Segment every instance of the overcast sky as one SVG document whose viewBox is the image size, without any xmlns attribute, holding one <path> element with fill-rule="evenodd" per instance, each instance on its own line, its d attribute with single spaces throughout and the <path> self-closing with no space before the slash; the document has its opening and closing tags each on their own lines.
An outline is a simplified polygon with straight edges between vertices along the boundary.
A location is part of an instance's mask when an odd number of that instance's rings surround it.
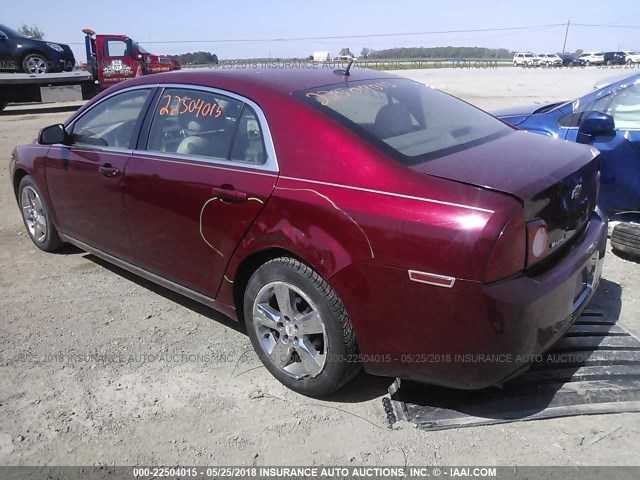
<svg viewBox="0 0 640 480">
<path fill-rule="evenodd" d="M 498 31 L 357 38 L 343 38 L 348 35 L 364 35 L 538 26 L 563 23 L 606 24 L 615 27 L 640 25 L 640 1 L 624 0 L 608 3 L 592 0 L 540 0 L 524 4 L 516 1 L 497 1 L 457 0 L 453 2 L 430 2 L 422 0 L 296 0 L 197 1 L 193 0 L 107 0 L 103 2 L 82 0 L 0 0 L 0 22 L 17 29 L 22 23 L 35 24 L 44 31 L 46 39 L 71 44 L 78 60 L 84 59 L 82 28 L 91 28 L 99 33 L 127 34 L 153 53 L 175 54 L 201 50 L 217 53 L 220 59 L 268 57 L 305 57 L 316 51 L 329 51 L 335 56 L 342 47 L 349 47 L 357 56 L 363 47 L 378 49 L 407 46 L 464 46 L 499 47 L 520 51 L 544 52 L 561 50 L 565 32 L 564 26 L 512 31 Z M 640 50 L 640 28 L 615 28 L 571 26 L 566 50 Z M 336 39 L 311 40 L 263 41 L 262 39 L 283 39 L 324 36 L 341 37 Z M 185 41 L 201 41 L 192 43 L 154 43 Z"/>
</svg>

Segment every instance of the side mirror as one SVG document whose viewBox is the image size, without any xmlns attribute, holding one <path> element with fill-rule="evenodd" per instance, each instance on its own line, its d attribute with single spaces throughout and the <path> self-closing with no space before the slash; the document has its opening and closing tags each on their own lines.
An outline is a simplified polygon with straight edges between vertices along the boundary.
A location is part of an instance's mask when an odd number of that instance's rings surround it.
<svg viewBox="0 0 640 480">
<path fill-rule="evenodd" d="M 57 124 L 50 126 L 46 127 L 41 130 L 38 137 L 38 143 L 45 145 L 50 145 L 60 143 L 65 143 L 68 137 L 62 124 Z"/>
<path fill-rule="evenodd" d="M 597 135 L 612 135 L 615 130 L 615 122 L 613 117 L 601 112 L 593 111 L 586 114 L 582 119 L 579 125 L 577 143 L 588 143 Z"/>
</svg>

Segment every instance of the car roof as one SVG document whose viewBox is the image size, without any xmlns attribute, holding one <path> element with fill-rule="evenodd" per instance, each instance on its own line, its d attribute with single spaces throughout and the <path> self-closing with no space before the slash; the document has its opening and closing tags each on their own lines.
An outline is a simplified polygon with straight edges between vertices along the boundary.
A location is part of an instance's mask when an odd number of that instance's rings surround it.
<svg viewBox="0 0 640 480">
<path fill-rule="evenodd" d="M 396 79 L 403 78 L 393 74 L 362 68 L 352 67 L 349 76 L 333 72 L 335 68 L 343 68 L 341 63 L 317 65 L 310 61 L 296 62 L 301 68 L 281 66 L 284 62 L 274 62 L 270 64 L 265 62 L 266 68 L 261 68 L 262 63 L 258 63 L 254 69 L 248 61 L 247 68 L 241 69 L 226 69 L 222 68 L 183 70 L 162 73 L 140 77 L 132 81 L 122 83 L 130 85 L 134 84 L 153 84 L 159 82 L 161 78 L 163 84 L 172 83 L 182 83 L 222 88 L 242 92 L 257 86 L 277 92 L 286 94 L 317 87 L 363 80 Z"/>
</svg>

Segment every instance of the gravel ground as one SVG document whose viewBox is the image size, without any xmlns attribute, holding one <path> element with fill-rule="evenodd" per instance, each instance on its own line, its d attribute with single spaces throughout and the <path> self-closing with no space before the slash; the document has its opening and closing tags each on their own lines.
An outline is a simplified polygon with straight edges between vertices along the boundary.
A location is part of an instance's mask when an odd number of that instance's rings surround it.
<svg viewBox="0 0 640 480">
<path fill-rule="evenodd" d="M 362 374 L 355 383 L 326 402 L 302 397 L 282 387 L 260 366 L 242 329 L 232 320 L 71 247 L 60 254 L 45 254 L 34 247 L 25 233 L 8 178 L 8 160 L 13 146 L 31 141 L 41 127 L 64 120 L 74 108 L 67 105 L 42 107 L 10 107 L 0 118 L 0 157 L 5 159 L 0 168 L 0 442 L 0 465 L 189 464 L 284 465 L 404 465 L 506 464 L 525 465 L 640 465 L 640 414 L 630 413 L 557 419 L 434 432 L 422 432 L 403 422 L 388 430 L 381 400 L 392 380 Z M 496 70 L 445 70 L 405 71 L 401 74 L 436 86 L 487 109 L 574 97 L 588 91 L 597 79 L 621 72 L 593 68 L 584 70 L 526 70 L 503 68 Z M 638 293 L 640 289 L 638 264 L 618 258 L 609 251 L 596 304 L 634 334 L 640 336 Z"/>
</svg>

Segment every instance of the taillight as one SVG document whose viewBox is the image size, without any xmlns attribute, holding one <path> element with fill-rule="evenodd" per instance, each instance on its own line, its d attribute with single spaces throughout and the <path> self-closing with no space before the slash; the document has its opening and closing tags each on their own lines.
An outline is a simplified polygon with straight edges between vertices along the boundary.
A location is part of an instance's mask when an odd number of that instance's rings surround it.
<svg viewBox="0 0 640 480">
<path fill-rule="evenodd" d="M 493 282 L 513 275 L 523 270 L 525 266 L 525 260 L 527 247 L 526 244 L 524 216 L 523 212 L 519 212 L 510 219 L 501 232 L 490 257 L 484 275 L 484 282 Z"/>
<path fill-rule="evenodd" d="M 541 220 L 536 221 L 528 222 L 526 226 L 527 234 L 527 242 L 528 246 L 527 251 L 527 266 L 533 265 L 546 256 L 549 250 L 549 238 L 547 224 Z"/>
</svg>

